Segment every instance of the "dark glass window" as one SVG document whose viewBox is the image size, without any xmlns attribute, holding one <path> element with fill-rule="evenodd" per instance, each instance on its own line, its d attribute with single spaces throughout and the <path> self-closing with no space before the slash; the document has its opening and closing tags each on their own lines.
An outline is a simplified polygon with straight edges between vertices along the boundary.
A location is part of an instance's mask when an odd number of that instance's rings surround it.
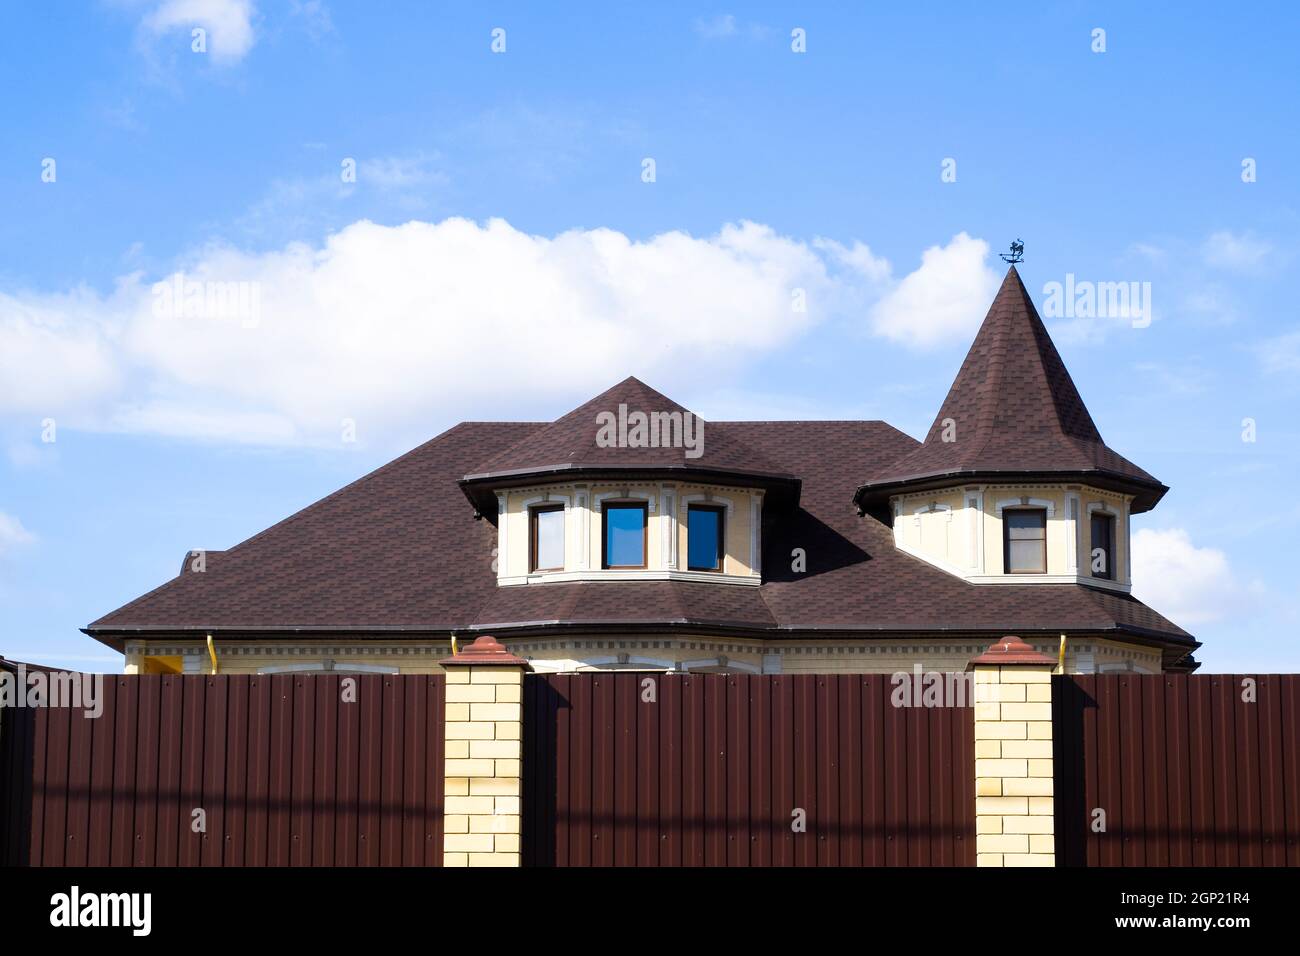
<svg viewBox="0 0 1300 956">
<path fill-rule="evenodd" d="M 614 504 L 606 503 L 603 507 L 604 523 L 603 568 L 643 568 L 647 566 L 646 549 L 647 505 L 643 503 L 627 504 Z"/>
<path fill-rule="evenodd" d="M 1115 521 L 1113 516 L 1095 511 L 1091 516 L 1091 538 L 1090 563 L 1092 576 L 1107 579 L 1114 579 L 1114 537 Z"/>
<path fill-rule="evenodd" d="M 1004 542 L 1004 560 L 1006 573 L 1045 573 L 1047 564 L 1046 557 L 1046 511 L 1042 509 L 1008 509 L 1003 512 Z"/>
<path fill-rule="evenodd" d="M 723 570 L 724 542 L 724 509 L 718 506 L 702 505 L 690 505 L 688 509 L 687 544 L 689 570 L 718 571 Z"/>
<path fill-rule="evenodd" d="M 564 566 L 564 506 L 560 504 L 535 507 L 530 512 L 530 571 L 562 570 Z"/>
</svg>

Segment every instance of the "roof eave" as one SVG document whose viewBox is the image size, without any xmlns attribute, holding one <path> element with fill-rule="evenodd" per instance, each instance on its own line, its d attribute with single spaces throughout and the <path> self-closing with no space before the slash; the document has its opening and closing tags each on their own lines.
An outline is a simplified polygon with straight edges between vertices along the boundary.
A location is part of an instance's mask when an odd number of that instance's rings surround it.
<svg viewBox="0 0 1300 956">
<path fill-rule="evenodd" d="M 761 489 L 779 506 L 794 508 L 800 501 L 802 482 L 798 477 L 785 473 L 774 473 L 696 466 L 691 464 L 650 466 L 600 466 L 567 463 L 468 475 L 457 481 L 460 488 L 475 509 L 476 515 L 496 521 L 495 493 L 497 489 L 534 484 L 554 484 L 563 482 L 612 480 L 623 481 L 635 478 L 680 481 L 695 479 L 740 484 Z"/>
<path fill-rule="evenodd" d="M 923 474 L 877 482 L 867 482 L 856 489 L 852 500 L 860 512 L 899 493 L 937 489 L 955 484 L 1016 481 L 1037 482 L 1076 482 L 1133 495 L 1131 514 L 1145 513 L 1155 507 L 1169 489 L 1158 481 L 1147 482 L 1137 478 L 1099 469 L 1056 471 L 1009 469 L 956 469 L 952 471 Z"/>
</svg>

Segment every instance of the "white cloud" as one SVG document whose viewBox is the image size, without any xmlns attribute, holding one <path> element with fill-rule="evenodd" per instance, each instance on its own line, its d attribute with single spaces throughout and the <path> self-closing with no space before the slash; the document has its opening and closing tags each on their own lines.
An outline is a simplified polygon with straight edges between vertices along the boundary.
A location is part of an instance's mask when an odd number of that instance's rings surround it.
<svg viewBox="0 0 1300 956">
<path fill-rule="evenodd" d="M 637 241 L 611 229 L 576 229 L 551 237 L 525 234 L 503 221 L 449 220 L 388 226 L 356 221 L 314 247 L 300 242 L 257 254 L 218 244 L 198 251 L 159 282 L 133 272 L 105 296 L 84 289 L 61 295 L 0 293 L 0 417 L 27 424 L 48 417 L 67 427 L 274 445 L 339 443 L 344 418 L 354 420 L 359 441 L 424 434 L 464 417 L 481 417 L 585 397 L 633 373 L 668 391 L 697 392 L 701 369 L 725 387 L 730 373 L 791 343 L 824 318 L 859 321 L 889 282 L 890 265 L 860 242 L 800 241 L 753 222 L 725 226 L 712 237 L 668 232 Z M 905 309 L 912 339 L 883 322 L 883 333 L 911 343 L 967 332 L 987 308 L 997 280 L 981 266 L 987 245 L 962 234 L 946 247 L 927 251 L 921 268 L 888 291 L 887 315 Z"/>
<path fill-rule="evenodd" d="M 1273 373 L 1300 373 L 1300 331 L 1293 331 L 1267 339 L 1255 346 L 1254 350 L 1266 372 Z"/>
<path fill-rule="evenodd" d="M 123 280 L 112 296 L 0 297 L 0 412 L 71 417 L 77 426 L 259 442 L 337 441 L 342 418 L 356 419 L 359 433 L 419 422 L 446 410 L 484 409 L 508 396 L 562 394 L 607 386 L 630 372 L 680 382 L 711 362 L 718 369 L 779 346 L 807 328 L 841 294 L 836 272 L 811 246 L 752 223 L 728 226 L 707 239 L 672 231 L 640 242 L 608 229 L 570 231 L 551 238 L 526 234 L 501 221 L 448 220 L 387 227 L 364 221 L 351 224 L 316 249 L 299 243 L 263 255 L 210 247 L 157 287 L 135 274 Z M 254 311 L 190 296 L 229 282 L 243 283 Z M 179 279 L 190 315 L 178 318 L 165 302 Z M 792 309 L 792 289 L 807 290 L 809 311 Z"/>
<path fill-rule="evenodd" d="M 114 342 L 123 304 L 119 292 L 104 299 L 87 290 L 75 290 L 67 294 L 15 296 L 0 293 L 0 413 L 27 413 L 40 417 L 83 412 L 104 395 L 118 388 L 121 376 Z"/>
<path fill-rule="evenodd" d="M 892 268 L 887 259 L 875 256 L 867 245 L 855 241 L 850 247 L 833 240 L 819 238 L 813 241 L 813 247 L 829 255 L 842 264 L 851 268 L 873 283 L 886 283 L 890 277 Z"/>
<path fill-rule="evenodd" d="M 0 557 L 20 546 L 31 543 L 35 540 L 35 536 L 28 531 L 17 518 L 0 511 Z"/>
<path fill-rule="evenodd" d="M 734 36 L 737 32 L 736 16 L 729 14 L 717 15 L 711 18 L 696 18 L 694 22 L 694 28 L 697 33 L 705 38 L 714 39 Z"/>
<path fill-rule="evenodd" d="M 1189 628 L 1219 620 L 1240 608 L 1250 592 L 1257 588 L 1243 586 L 1233 575 L 1225 552 L 1209 547 L 1195 547 L 1185 529 L 1172 528 L 1162 530 L 1140 529 L 1133 535 L 1132 574 L 1134 595 L 1177 624 Z"/>
<path fill-rule="evenodd" d="M 871 309 L 870 320 L 876 333 L 912 347 L 923 348 L 958 342 L 966 343 L 985 315 L 999 284 L 999 277 L 985 263 L 989 250 L 987 242 L 973 238 L 963 232 L 954 237 L 947 246 L 933 246 L 923 253 L 921 266 L 902 280 Z"/>
<path fill-rule="evenodd" d="M 142 18 L 141 27 L 154 37 L 180 30 L 188 35 L 196 26 L 206 30 L 207 53 L 215 63 L 226 65 L 238 62 L 251 50 L 256 41 L 252 20 L 255 13 L 252 0 L 164 0 Z"/>
<path fill-rule="evenodd" d="M 1208 237 L 1202 247 L 1202 257 L 1207 264 L 1214 267 L 1237 272 L 1255 272 L 1272 253 L 1272 245 L 1247 234 L 1236 234 L 1229 231 L 1218 231 Z"/>
</svg>

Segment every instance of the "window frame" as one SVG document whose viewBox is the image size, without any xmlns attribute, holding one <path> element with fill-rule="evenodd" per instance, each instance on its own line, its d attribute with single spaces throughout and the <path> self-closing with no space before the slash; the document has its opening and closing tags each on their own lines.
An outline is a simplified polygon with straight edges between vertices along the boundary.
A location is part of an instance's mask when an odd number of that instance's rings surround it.
<svg viewBox="0 0 1300 956">
<path fill-rule="evenodd" d="M 1087 565 L 1091 576 L 1103 580 L 1117 581 L 1115 565 L 1116 561 L 1116 542 L 1118 522 L 1115 515 L 1106 510 L 1097 509 L 1089 511 L 1089 544 Z M 1095 533 L 1096 523 L 1100 518 L 1107 527 L 1106 572 L 1100 573 L 1093 570 L 1093 553 L 1097 547 Z"/>
<path fill-rule="evenodd" d="M 538 567 L 538 522 L 537 517 L 540 513 L 559 512 L 563 513 L 566 509 L 563 503 L 546 502 L 530 506 L 528 510 L 529 514 L 529 573 L 541 573 L 557 571 L 563 571 L 565 567 L 563 561 L 558 567 Z M 562 558 L 567 542 L 562 542 Z M 562 525 L 562 538 L 565 530 Z"/>
<path fill-rule="evenodd" d="M 1040 506 L 1021 506 L 1004 508 L 1002 514 L 1003 562 L 1003 573 L 1010 575 L 1039 575 L 1048 573 L 1047 525 L 1048 521 L 1048 509 Z M 1012 570 L 1010 557 L 1011 547 L 1011 526 L 1006 516 L 1014 513 L 1036 513 L 1042 516 L 1042 552 L 1041 570 Z"/>
<path fill-rule="evenodd" d="M 705 502 L 699 503 L 689 503 L 687 507 L 687 539 L 686 556 L 687 570 L 711 573 L 724 573 L 725 569 L 726 548 L 725 546 L 727 506 Z M 716 549 L 717 563 L 712 567 L 704 567 L 692 565 L 690 559 L 691 534 L 690 529 L 690 513 L 695 510 L 715 512 L 718 516 Z"/>
<path fill-rule="evenodd" d="M 649 512 L 649 503 L 645 501 L 607 501 L 601 501 L 601 570 L 648 570 Z M 623 509 L 640 509 L 642 516 L 642 559 L 639 565 L 610 565 L 609 560 L 609 537 L 608 512 L 610 508 Z"/>
</svg>

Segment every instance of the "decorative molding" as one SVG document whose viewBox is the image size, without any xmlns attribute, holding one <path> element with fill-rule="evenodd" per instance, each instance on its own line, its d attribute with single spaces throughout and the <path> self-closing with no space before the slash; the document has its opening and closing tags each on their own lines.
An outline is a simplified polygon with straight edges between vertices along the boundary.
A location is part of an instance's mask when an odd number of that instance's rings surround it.
<svg viewBox="0 0 1300 956">
<path fill-rule="evenodd" d="M 1066 521 L 1065 528 L 1066 550 L 1066 569 L 1068 573 L 1075 574 L 1079 573 L 1079 558 L 1081 531 L 1079 526 L 1080 510 L 1080 497 L 1078 493 L 1073 491 L 1066 491 L 1065 498 Z"/>
<path fill-rule="evenodd" d="M 498 583 L 506 576 L 508 571 L 509 553 L 508 546 L 509 542 L 508 533 L 509 522 L 508 503 L 508 495 L 499 492 L 496 496 L 498 503 L 498 515 L 497 530 L 498 534 L 497 553 L 497 565 Z"/>
<path fill-rule="evenodd" d="M 640 488 L 629 486 L 625 486 L 616 491 L 599 493 L 594 496 L 592 508 L 593 512 L 599 513 L 603 502 L 610 499 L 615 499 L 619 501 L 638 502 L 644 501 L 647 505 L 648 513 L 653 514 L 657 513 L 657 496 L 653 488 Z"/>
<path fill-rule="evenodd" d="M 575 489 L 574 497 L 575 501 L 575 517 L 577 525 L 578 543 L 577 563 L 579 570 L 586 570 L 590 568 L 591 541 L 590 536 L 590 510 L 588 506 L 588 500 L 589 492 L 584 485 Z"/>
<path fill-rule="evenodd" d="M 511 576 L 497 580 L 500 586 L 511 586 L 582 582 L 656 581 L 669 580 L 702 583 L 756 586 L 761 585 L 761 577 L 756 574 L 737 574 L 712 571 L 695 571 L 661 568 L 644 569 L 600 569 L 581 571 L 553 571 Z"/>
<path fill-rule="evenodd" d="M 761 667 L 745 662 L 733 660 L 727 657 L 721 656 L 713 659 L 694 659 L 681 661 L 678 670 L 683 673 L 687 673 L 707 667 L 723 667 L 749 674 L 759 674 L 763 672 Z"/>
<path fill-rule="evenodd" d="M 401 672 L 396 665 L 383 665 L 362 663 L 340 662 L 330 659 L 323 659 L 318 661 L 285 664 L 267 665 L 257 668 L 257 674 L 298 673 L 334 673 L 345 675 L 350 673 L 367 674 L 388 674 L 395 675 Z"/>
<path fill-rule="evenodd" d="M 690 504 L 700 503 L 709 504 L 722 504 L 726 506 L 728 521 L 732 518 L 735 509 L 734 500 L 730 497 L 708 493 L 699 494 L 682 495 L 680 500 L 679 511 L 687 511 Z"/>
<path fill-rule="evenodd" d="M 1040 508 L 1045 510 L 1047 518 L 1054 518 L 1055 508 L 1055 503 L 1050 500 L 1023 495 L 1014 498 L 1000 499 L 996 501 L 995 514 L 1000 519 L 1005 508 Z"/>
</svg>

